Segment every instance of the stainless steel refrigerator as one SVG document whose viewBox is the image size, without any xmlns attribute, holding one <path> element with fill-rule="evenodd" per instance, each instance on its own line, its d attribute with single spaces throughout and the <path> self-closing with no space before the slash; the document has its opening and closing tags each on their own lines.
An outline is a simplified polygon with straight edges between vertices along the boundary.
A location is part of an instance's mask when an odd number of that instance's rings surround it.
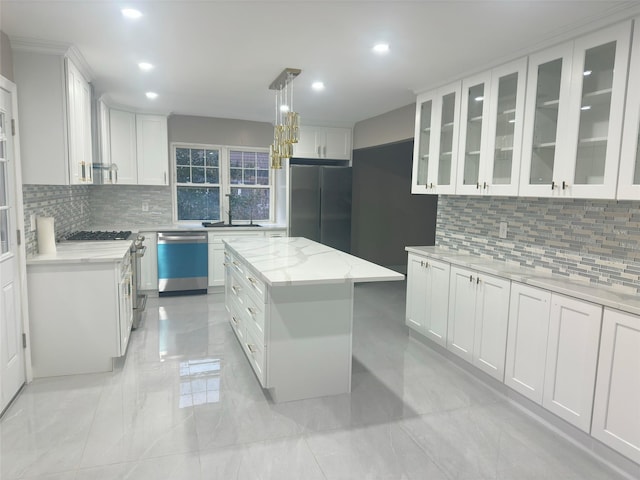
<svg viewBox="0 0 640 480">
<path fill-rule="evenodd" d="M 292 165 L 290 169 L 289 208 L 289 235 L 293 237 L 304 237 L 349 253 L 351 248 L 351 215 L 352 193 L 352 167 L 304 165 Z"/>
</svg>

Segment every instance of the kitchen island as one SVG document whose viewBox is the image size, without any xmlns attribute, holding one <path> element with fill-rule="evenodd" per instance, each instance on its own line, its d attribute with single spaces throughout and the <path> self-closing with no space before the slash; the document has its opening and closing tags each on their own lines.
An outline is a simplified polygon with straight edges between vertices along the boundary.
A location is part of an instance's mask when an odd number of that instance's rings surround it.
<svg viewBox="0 0 640 480">
<path fill-rule="evenodd" d="M 274 401 L 279 402 L 346 393 L 351 391 L 352 339 L 354 283 L 404 280 L 404 275 L 307 239 L 286 237 L 282 238 L 252 238 L 225 240 L 225 302 L 231 325 L 263 388 L 268 389 Z"/>
</svg>

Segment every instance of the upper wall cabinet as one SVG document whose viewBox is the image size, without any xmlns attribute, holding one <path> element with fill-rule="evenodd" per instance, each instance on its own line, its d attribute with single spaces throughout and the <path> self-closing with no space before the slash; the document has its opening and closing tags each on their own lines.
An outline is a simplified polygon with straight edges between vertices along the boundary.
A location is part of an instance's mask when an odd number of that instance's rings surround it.
<svg viewBox="0 0 640 480">
<path fill-rule="evenodd" d="M 628 84 L 620 164 L 620 170 L 617 191 L 617 199 L 623 199 L 636 200 L 640 199 L 640 88 L 636 87 L 640 84 L 640 18 L 636 18 L 635 23 L 634 39 L 632 48 Z"/>
<path fill-rule="evenodd" d="M 463 81 L 459 147 L 456 193 L 475 195 L 517 195 L 520 169 L 522 132 L 523 125 L 526 72 L 527 62 L 525 58 L 496 68 L 490 71 Z"/>
<path fill-rule="evenodd" d="M 458 150 L 458 136 L 460 113 L 461 82 L 457 82 L 434 91 L 419 95 L 417 100 L 412 181 L 412 193 L 433 194 L 451 194 L 455 192 L 455 184 Z"/>
<path fill-rule="evenodd" d="M 300 138 L 298 143 L 294 144 L 294 157 L 314 159 L 327 159 L 350 160 L 352 151 L 352 133 L 350 128 L 327 127 L 305 126 L 300 126 Z"/>
<path fill-rule="evenodd" d="M 603 198 L 615 198 L 616 187 L 631 31 L 630 21 L 594 33 L 530 56 L 525 112 L 520 196 Z"/>
<path fill-rule="evenodd" d="M 91 88 L 87 80 L 80 72 L 74 62 L 63 54 L 47 54 L 23 49 L 17 42 L 14 46 L 13 58 L 15 81 L 18 88 L 18 100 L 20 120 L 22 175 L 24 184 L 49 184 L 54 185 L 87 184 L 92 183 L 91 95 Z"/>
</svg>

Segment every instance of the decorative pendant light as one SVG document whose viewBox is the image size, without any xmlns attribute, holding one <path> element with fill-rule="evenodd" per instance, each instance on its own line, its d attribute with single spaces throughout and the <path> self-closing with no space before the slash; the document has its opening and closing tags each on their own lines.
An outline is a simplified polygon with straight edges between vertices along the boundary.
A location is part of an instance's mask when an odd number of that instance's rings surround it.
<svg viewBox="0 0 640 480">
<path fill-rule="evenodd" d="M 299 142 L 299 115 L 293 109 L 293 80 L 301 73 L 301 69 L 285 68 L 275 80 L 270 84 L 269 89 L 276 90 L 275 103 L 274 139 L 270 149 L 271 168 L 276 169 L 282 168 L 282 160 L 289 158 L 293 155 L 293 144 Z"/>
</svg>

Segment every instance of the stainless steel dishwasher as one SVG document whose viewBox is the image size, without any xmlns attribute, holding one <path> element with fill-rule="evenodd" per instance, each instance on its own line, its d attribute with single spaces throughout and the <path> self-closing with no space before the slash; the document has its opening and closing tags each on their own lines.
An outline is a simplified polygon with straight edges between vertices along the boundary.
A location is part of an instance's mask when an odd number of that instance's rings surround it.
<svg viewBox="0 0 640 480">
<path fill-rule="evenodd" d="M 206 232 L 178 231 L 158 232 L 157 246 L 158 262 L 158 287 L 160 296 L 198 294 L 207 293 L 208 277 L 208 245 Z"/>
</svg>

